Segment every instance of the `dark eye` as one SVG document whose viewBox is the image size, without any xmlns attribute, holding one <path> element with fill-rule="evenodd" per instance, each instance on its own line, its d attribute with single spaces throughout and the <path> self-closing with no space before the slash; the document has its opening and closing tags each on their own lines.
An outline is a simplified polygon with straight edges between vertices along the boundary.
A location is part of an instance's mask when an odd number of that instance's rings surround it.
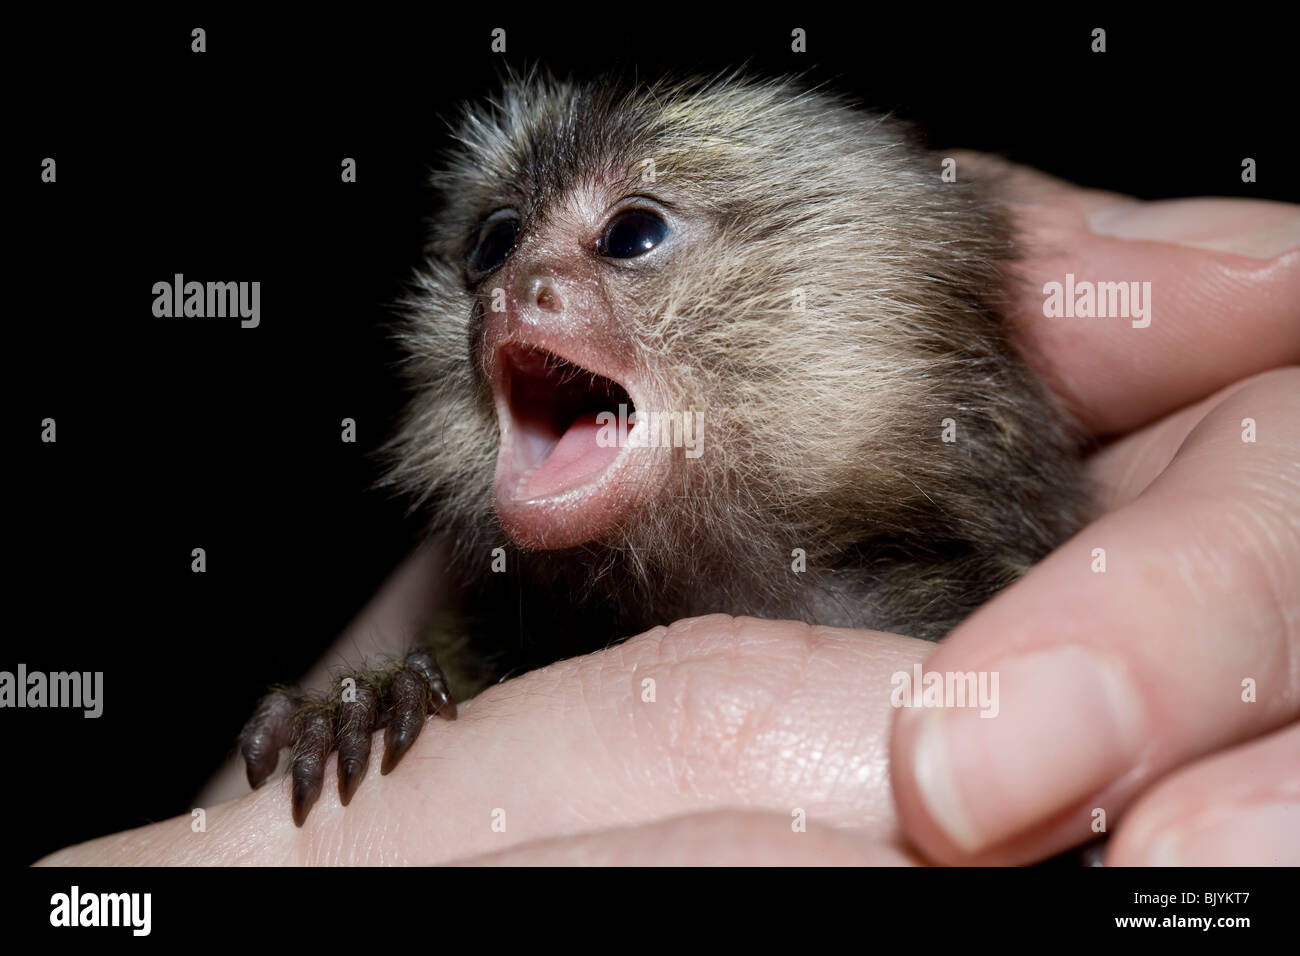
<svg viewBox="0 0 1300 956">
<path fill-rule="evenodd" d="M 644 209 L 629 209 L 618 214 L 610 221 L 597 244 L 597 250 L 600 255 L 608 258 L 625 259 L 640 256 L 650 251 L 666 238 L 669 232 L 668 225 L 656 214 Z"/>
<path fill-rule="evenodd" d="M 513 211 L 507 210 L 495 214 L 487 220 L 481 230 L 478 243 L 470 258 L 470 271 L 476 276 L 483 276 L 499 267 L 509 255 L 515 246 L 519 229 L 519 218 Z"/>
</svg>

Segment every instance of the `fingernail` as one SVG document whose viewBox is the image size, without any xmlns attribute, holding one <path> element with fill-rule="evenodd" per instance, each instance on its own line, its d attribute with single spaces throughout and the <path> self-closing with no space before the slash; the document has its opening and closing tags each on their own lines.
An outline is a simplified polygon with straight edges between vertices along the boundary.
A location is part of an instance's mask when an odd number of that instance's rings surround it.
<svg viewBox="0 0 1300 956">
<path fill-rule="evenodd" d="M 1142 740 L 1142 712 L 1131 684 L 1118 666 L 1079 646 L 1065 646 L 1010 660 L 989 674 L 989 687 L 997 674 L 998 702 L 996 717 L 982 717 L 980 707 L 928 708 L 913 718 L 922 721 L 914 742 L 913 763 L 919 793 L 933 821 L 961 848 L 971 854 L 1025 829 L 1104 787 L 1131 766 Z"/>
<path fill-rule="evenodd" d="M 1224 251 L 1251 258 L 1269 259 L 1300 246 L 1300 209 L 1293 205 L 1260 200 L 1180 199 L 1174 200 L 1114 203 L 1091 213 L 1090 224 L 1093 233 L 1124 239 L 1162 241 L 1189 247 Z"/>
<path fill-rule="evenodd" d="M 1217 819 L 1205 825 L 1166 833 L 1153 838 L 1146 866 L 1300 866 L 1300 800 L 1218 808 Z"/>
</svg>

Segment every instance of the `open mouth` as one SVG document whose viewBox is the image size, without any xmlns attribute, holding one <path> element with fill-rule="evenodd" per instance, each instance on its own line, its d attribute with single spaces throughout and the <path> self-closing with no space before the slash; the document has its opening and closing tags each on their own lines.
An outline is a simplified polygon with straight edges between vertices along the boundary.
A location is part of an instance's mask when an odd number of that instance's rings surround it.
<svg viewBox="0 0 1300 956">
<path fill-rule="evenodd" d="M 565 360 L 546 350 L 511 343 L 499 352 L 502 397 L 509 417 L 504 452 L 512 454 L 510 477 L 516 481 L 511 497 L 526 501 L 558 496 L 586 485 L 604 473 L 617 458 L 623 445 L 616 427 L 610 427 L 611 419 L 599 420 L 602 412 L 612 413 L 612 423 L 625 422 L 633 410 L 632 400 L 621 384 Z"/>
</svg>

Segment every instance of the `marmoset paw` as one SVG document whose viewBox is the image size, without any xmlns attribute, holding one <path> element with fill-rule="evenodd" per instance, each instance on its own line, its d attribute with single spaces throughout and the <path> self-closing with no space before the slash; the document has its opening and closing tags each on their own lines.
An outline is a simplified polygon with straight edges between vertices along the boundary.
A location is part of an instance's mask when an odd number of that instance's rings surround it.
<svg viewBox="0 0 1300 956">
<path fill-rule="evenodd" d="M 373 731 L 385 728 L 381 774 L 389 773 L 415 742 L 429 713 L 455 720 L 457 709 L 443 672 L 429 653 L 415 650 L 400 662 L 381 669 L 343 676 L 334 692 L 326 696 L 306 697 L 287 689 L 277 689 L 263 698 L 239 737 L 250 785 L 255 789 L 275 770 L 282 747 L 292 746 L 292 808 L 295 825 L 301 826 L 322 790 L 326 760 L 331 752 L 338 750 L 338 783 L 341 802 L 346 806 L 364 778 L 368 766 Z"/>
</svg>

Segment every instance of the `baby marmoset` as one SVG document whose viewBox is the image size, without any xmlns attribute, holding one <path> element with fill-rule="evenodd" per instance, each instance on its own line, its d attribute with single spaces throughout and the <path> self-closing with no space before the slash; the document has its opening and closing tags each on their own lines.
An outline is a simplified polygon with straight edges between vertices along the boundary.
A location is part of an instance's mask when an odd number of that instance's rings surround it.
<svg viewBox="0 0 1300 956">
<path fill-rule="evenodd" d="M 1077 447 L 1062 413 L 1014 350 L 1004 307 L 1012 236 L 990 190 L 964 178 L 945 182 L 940 159 L 917 147 L 899 124 L 793 82 L 745 79 L 574 83 L 533 76 L 509 82 L 491 105 L 466 111 L 436 186 L 442 197 L 425 269 L 408 298 L 402 336 L 414 400 L 391 446 L 390 481 L 427 509 L 448 546 L 460 602 L 456 640 L 442 632 L 403 661 L 355 676 L 355 691 L 308 700 L 282 690 L 265 699 L 243 734 L 243 750 L 254 787 L 274 769 L 281 746 L 294 746 L 293 811 L 300 824 L 319 794 L 328 753 L 339 750 L 339 787 L 345 804 L 365 774 L 373 729 L 386 728 L 384 773 L 402 757 L 430 713 L 454 714 L 454 702 L 501 676 L 595 649 L 681 617 L 716 612 L 885 630 L 936 640 L 1075 530 L 1082 510 Z"/>
</svg>

